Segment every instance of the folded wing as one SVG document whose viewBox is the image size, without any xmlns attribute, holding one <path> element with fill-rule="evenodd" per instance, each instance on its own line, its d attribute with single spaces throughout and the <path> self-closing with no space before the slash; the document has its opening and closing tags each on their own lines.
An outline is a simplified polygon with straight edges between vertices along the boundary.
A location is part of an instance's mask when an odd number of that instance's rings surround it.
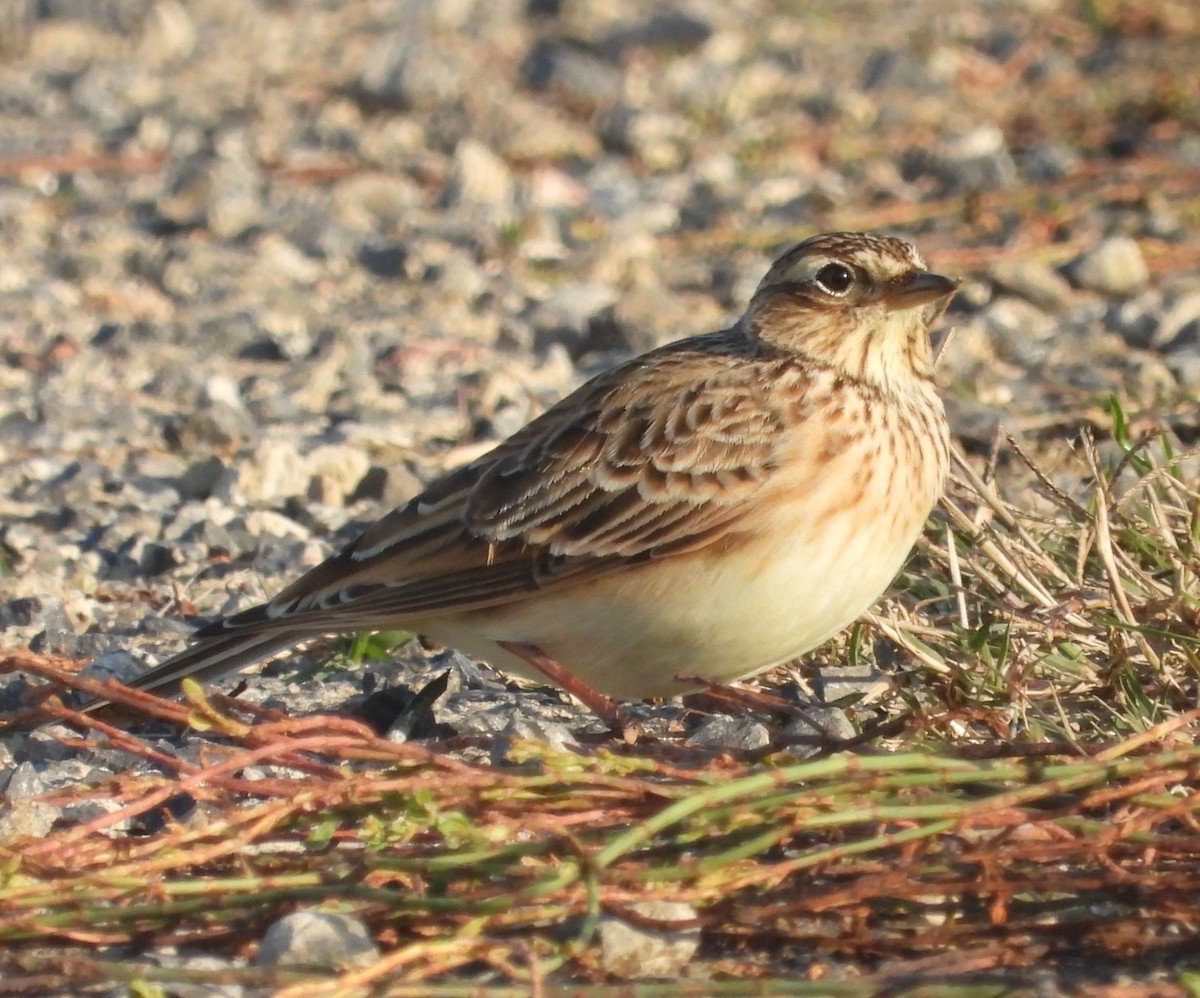
<svg viewBox="0 0 1200 998">
<path fill-rule="evenodd" d="M 265 605 L 227 619 L 210 633 L 246 627 L 302 627 L 309 632 L 381 627 L 410 618 L 499 604 L 533 592 L 701 547 L 734 530 L 746 497 L 764 484 L 775 470 L 783 420 L 766 370 L 712 350 L 684 350 L 677 348 L 654 364 L 616 369 L 584 386 L 487 455 L 433 483 L 426 491 L 376 522 L 344 550 L 309 572 Z"/>
</svg>

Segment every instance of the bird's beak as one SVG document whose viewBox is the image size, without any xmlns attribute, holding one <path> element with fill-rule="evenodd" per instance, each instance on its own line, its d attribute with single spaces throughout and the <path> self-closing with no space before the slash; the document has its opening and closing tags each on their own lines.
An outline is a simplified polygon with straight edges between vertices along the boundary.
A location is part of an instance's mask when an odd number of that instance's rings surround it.
<svg viewBox="0 0 1200 998">
<path fill-rule="evenodd" d="M 883 297 L 884 303 L 889 310 L 902 310 L 909 309 L 948 298 L 956 292 L 960 282 L 931 272 L 915 271 L 901 279 L 888 290 Z"/>
</svg>

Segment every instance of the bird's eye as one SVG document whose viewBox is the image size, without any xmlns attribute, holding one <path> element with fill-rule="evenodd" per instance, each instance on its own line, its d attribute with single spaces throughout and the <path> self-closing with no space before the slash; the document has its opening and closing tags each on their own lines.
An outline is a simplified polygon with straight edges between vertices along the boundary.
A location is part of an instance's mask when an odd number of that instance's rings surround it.
<svg viewBox="0 0 1200 998">
<path fill-rule="evenodd" d="M 846 266 L 839 263 L 829 263 L 820 268 L 814 276 L 814 281 L 821 290 L 831 295 L 840 297 L 846 294 L 854 283 L 854 273 Z"/>
</svg>

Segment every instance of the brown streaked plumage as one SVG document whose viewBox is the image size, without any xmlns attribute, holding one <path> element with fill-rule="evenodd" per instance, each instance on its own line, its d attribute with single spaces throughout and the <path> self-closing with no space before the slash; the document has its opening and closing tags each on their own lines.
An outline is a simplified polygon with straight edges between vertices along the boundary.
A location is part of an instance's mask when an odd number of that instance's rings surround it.
<svg viewBox="0 0 1200 998">
<path fill-rule="evenodd" d="M 835 233 L 810 239 L 788 250 L 769 269 L 742 318 L 729 329 L 668 344 L 593 378 L 485 456 L 435 482 L 269 601 L 200 630 L 195 644 L 138 678 L 137 687 L 174 691 L 186 675 L 209 681 L 307 638 L 338 631 L 396 628 L 416 631 L 519 675 L 535 675 L 540 652 L 586 686 L 615 697 L 642 697 L 677 692 L 679 673 L 725 683 L 802 655 L 853 620 L 874 602 L 897 572 L 942 489 L 948 462 L 948 436 L 942 405 L 934 389 L 928 332 L 957 285 L 928 271 L 914 247 L 899 238 L 863 233 Z"/>
</svg>

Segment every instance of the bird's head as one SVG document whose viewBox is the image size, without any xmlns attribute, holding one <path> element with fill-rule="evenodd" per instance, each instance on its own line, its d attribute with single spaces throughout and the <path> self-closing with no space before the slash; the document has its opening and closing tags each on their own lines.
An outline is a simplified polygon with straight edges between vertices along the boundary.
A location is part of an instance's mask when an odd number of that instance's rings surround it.
<svg viewBox="0 0 1200 998">
<path fill-rule="evenodd" d="M 930 272 L 914 245 L 897 237 L 870 233 L 844 232 L 819 235 L 793 246 L 776 260 L 756 290 L 745 318 L 745 332 L 758 342 L 843 369 L 847 374 L 882 387 L 892 387 L 913 376 L 928 377 L 932 369 L 929 330 L 958 288 L 958 281 Z"/>
</svg>

